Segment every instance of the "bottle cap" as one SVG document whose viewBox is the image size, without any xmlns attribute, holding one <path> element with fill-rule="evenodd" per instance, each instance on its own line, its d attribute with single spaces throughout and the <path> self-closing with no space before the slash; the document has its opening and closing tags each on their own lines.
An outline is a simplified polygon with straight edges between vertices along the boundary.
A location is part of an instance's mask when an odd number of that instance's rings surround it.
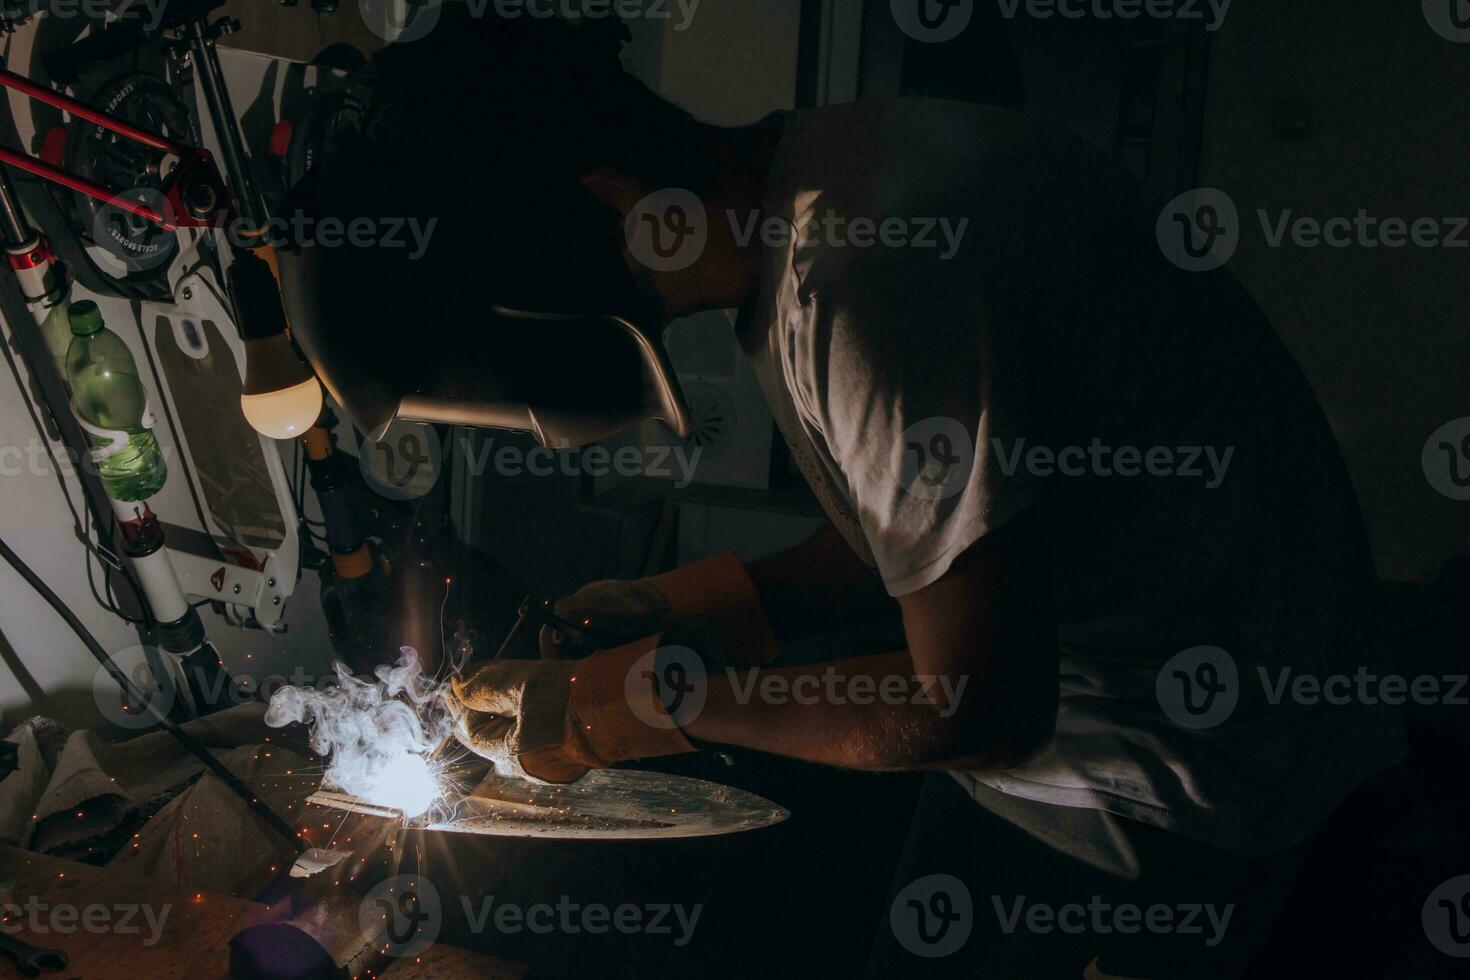
<svg viewBox="0 0 1470 980">
<path fill-rule="evenodd" d="M 88 336 L 101 330 L 104 326 L 103 318 L 96 303 L 90 300 L 83 300 L 71 304 L 68 309 L 68 317 L 73 334 L 79 336 Z"/>
</svg>

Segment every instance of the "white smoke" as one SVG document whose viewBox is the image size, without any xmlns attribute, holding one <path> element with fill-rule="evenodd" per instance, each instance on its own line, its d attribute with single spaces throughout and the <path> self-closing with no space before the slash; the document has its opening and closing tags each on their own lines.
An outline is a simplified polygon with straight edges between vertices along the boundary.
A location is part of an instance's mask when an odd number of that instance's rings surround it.
<svg viewBox="0 0 1470 980">
<path fill-rule="evenodd" d="M 302 721 L 310 727 L 312 751 L 331 758 L 323 782 L 369 803 L 399 809 L 412 819 L 429 809 L 443 794 L 443 781 L 431 757 L 451 734 L 453 720 L 447 700 L 449 688 L 424 675 L 415 649 L 402 646 L 398 667 L 376 667 L 376 683 L 358 678 L 342 663 L 333 664 L 338 684 L 323 689 L 283 687 L 272 695 L 265 721 L 274 728 Z"/>
</svg>

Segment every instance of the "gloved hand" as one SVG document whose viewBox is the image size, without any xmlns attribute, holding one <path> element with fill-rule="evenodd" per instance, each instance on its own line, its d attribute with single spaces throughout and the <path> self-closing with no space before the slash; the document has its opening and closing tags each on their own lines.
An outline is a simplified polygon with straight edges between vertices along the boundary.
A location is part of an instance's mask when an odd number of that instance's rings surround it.
<svg viewBox="0 0 1470 980">
<path fill-rule="evenodd" d="M 573 783 L 591 769 L 606 768 L 615 762 L 695 751 L 661 703 L 653 672 L 654 654 L 664 637 L 658 634 L 613 650 L 600 652 L 580 662 L 498 661 L 485 665 L 463 680 L 453 680 L 455 737 L 469 749 L 493 762 L 500 773 L 549 783 Z"/>
<path fill-rule="evenodd" d="M 552 608 L 558 617 L 586 630 L 589 637 L 602 644 L 623 643 L 668 630 L 686 620 L 707 620 L 703 634 L 719 636 L 718 651 L 713 646 L 704 650 L 713 660 L 733 666 L 763 666 L 775 660 L 778 654 L 776 642 L 762 608 L 757 590 L 742 562 L 732 553 L 725 553 L 661 575 L 634 580 L 608 580 L 595 582 L 556 602 Z M 542 655 L 552 660 L 576 655 L 588 645 L 582 636 L 570 636 L 550 627 L 542 628 L 539 639 Z"/>
<path fill-rule="evenodd" d="M 577 655 L 580 647 L 584 653 L 589 643 L 602 643 L 604 647 L 625 643 L 660 632 L 673 622 L 673 612 L 668 600 L 655 578 L 632 580 L 601 580 L 584 586 L 572 595 L 556 601 L 552 609 L 558 617 L 587 632 L 572 635 L 549 626 L 541 628 L 539 640 L 543 657 L 554 659 Z"/>
</svg>

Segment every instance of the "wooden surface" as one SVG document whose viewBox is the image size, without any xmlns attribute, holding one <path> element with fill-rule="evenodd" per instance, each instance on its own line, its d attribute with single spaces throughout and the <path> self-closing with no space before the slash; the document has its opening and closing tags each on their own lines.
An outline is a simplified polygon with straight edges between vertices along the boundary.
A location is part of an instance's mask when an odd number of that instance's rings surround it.
<svg viewBox="0 0 1470 980">
<path fill-rule="evenodd" d="M 112 871 L 6 847 L 0 849 L 0 902 L 6 903 L 6 927 L 15 937 L 39 947 L 63 949 L 70 956 L 66 970 L 44 973 L 45 977 L 92 980 L 185 980 L 223 980 L 228 977 L 228 942 L 238 931 L 268 916 L 264 905 L 205 892 L 182 892 L 169 885 L 131 877 Z M 454 980 L 511 978 L 523 975 L 523 970 L 502 960 L 436 944 L 412 962 L 398 962 L 378 976 L 391 980 Z M 50 930 L 50 921 L 73 931 L 37 934 L 28 927 L 26 907 L 34 897 L 35 916 Z M 0 980 L 22 977 L 12 960 L 0 953 Z M 81 927 L 83 915 L 92 917 L 93 929 Z M 155 926 L 137 908 L 151 908 Z"/>
</svg>

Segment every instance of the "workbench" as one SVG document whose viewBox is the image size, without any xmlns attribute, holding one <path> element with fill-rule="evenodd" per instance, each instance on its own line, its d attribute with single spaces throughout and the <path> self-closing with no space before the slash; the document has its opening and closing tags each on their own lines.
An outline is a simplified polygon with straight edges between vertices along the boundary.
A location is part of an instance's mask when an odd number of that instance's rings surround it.
<svg viewBox="0 0 1470 980">
<path fill-rule="evenodd" d="M 43 977 L 90 980 L 149 978 L 158 980 L 224 980 L 228 977 L 229 939 L 248 926 L 272 917 L 265 905 L 208 892 L 186 892 L 174 886 L 14 848 L 0 846 L 0 901 L 11 903 L 5 910 L 15 920 L 15 905 L 22 909 L 18 921 L 6 921 L 14 936 L 39 947 L 65 950 L 70 960 L 65 970 L 45 973 Z M 413 961 L 399 961 L 377 976 L 392 980 L 470 980 L 519 980 L 525 968 L 503 960 L 436 943 Z M 38 935 L 27 926 L 25 909 L 30 901 L 49 931 Z M 0 980 L 22 977 L 13 960 L 0 956 Z"/>
</svg>

